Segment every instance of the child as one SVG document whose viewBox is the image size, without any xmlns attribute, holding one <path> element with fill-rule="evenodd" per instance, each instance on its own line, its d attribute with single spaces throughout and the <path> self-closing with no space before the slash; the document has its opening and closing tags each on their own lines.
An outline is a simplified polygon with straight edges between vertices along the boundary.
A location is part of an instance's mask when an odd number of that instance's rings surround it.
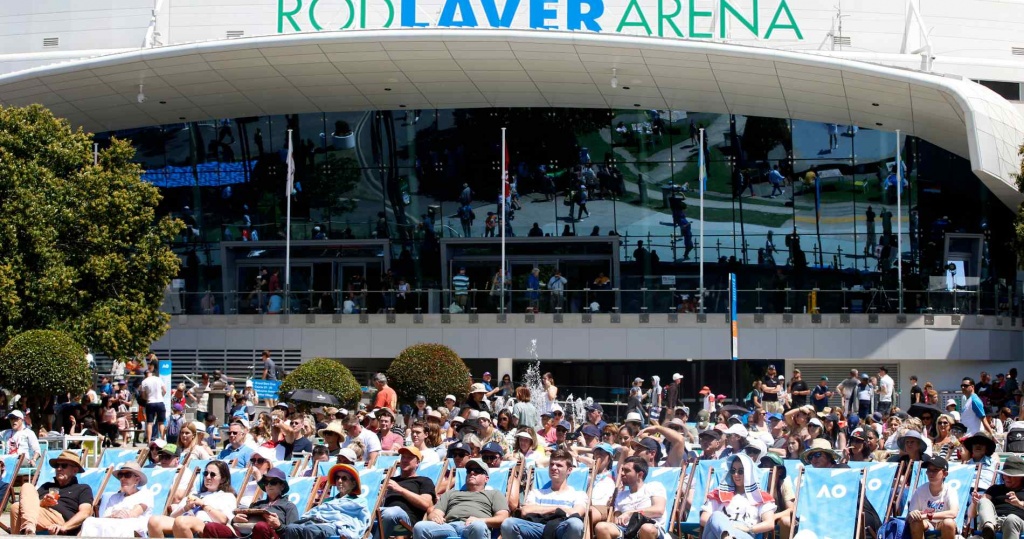
<svg viewBox="0 0 1024 539">
<path fill-rule="evenodd" d="M 123 446 L 128 444 L 131 433 L 132 424 L 130 422 L 128 410 L 117 412 L 117 418 L 116 422 L 119 433 L 121 437 L 121 445 Z"/>
<path fill-rule="evenodd" d="M 212 414 L 208 414 L 205 420 L 205 428 L 206 434 L 205 441 L 216 454 L 216 452 L 221 440 L 220 430 L 218 426 L 218 419 L 216 415 Z"/>
</svg>

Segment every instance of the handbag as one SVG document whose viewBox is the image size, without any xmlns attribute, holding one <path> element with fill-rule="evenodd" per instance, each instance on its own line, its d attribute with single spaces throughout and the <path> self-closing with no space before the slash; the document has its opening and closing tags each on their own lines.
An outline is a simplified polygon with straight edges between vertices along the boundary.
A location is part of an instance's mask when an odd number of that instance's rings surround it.
<svg viewBox="0 0 1024 539">
<path fill-rule="evenodd" d="M 625 530 L 622 535 L 623 539 L 636 539 L 638 538 L 641 527 L 646 524 L 655 524 L 656 521 L 644 515 L 639 511 L 632 514 Z"/>
</svg>

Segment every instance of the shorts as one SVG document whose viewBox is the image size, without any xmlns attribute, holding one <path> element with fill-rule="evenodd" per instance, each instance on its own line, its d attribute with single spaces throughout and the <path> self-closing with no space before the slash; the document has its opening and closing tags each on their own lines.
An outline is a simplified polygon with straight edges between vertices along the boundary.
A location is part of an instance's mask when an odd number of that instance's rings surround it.
<svg viewBox="0 0 1024 539">
<path fill-rule="evenodd" d="M 166 408 L 163 402 L 159 402 L 155 403 L 149 403 L 145 404 L 147 423 L 157 423 L 161 424 L 166 423 Z"/>
<path fill-rule="evenodd" d="M 765 410 L 770 413 L 783 413 L 783 407 L 780 401 L 762 401 L 762 405 Z"/>
</svg>

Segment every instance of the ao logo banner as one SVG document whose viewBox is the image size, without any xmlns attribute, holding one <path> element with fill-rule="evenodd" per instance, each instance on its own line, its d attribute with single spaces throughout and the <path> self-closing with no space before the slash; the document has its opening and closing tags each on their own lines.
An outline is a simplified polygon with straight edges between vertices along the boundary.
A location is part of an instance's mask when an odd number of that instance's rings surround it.
<svg viewBox="0 0 1024 539">
<path fill-rule="evenodd" d="M 849 462 L 851 468 L 858 469 L 867 468 L 866 487 L 866 498 L 877 510 L 883 510 L 887 505 L 892 492 L 893 481 L 898 467 L 898 463 L 880 463 L 858 462 Z"/>
<path fill-rule="evenodd" d="M 801 533 L 806 530 L 813 532 L 821 539 L 847 539 L 855 535 L 861 475 L 860 470 L 850 469 L 818 469 L 807 467 L 803 473 L 798 512 Z M 828 511 L 822 511 L 821 507 L 827 507 Z"/>
<path fill-rule="evenodd" d="M 443 27 L 448 28 L 521 29 L 581 31 L 694 39 L 803 39 L 803 34 L 786 0 L 383 0 L 277 0 L 277 33 L 308 32 L 330 30 Z"/>
</svg>

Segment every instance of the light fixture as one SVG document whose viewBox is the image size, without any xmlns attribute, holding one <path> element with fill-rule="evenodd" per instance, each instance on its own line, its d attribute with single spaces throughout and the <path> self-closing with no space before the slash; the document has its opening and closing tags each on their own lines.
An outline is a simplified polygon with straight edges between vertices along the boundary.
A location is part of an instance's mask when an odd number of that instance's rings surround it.
<svg viewBox="0 0 1024 539">
<path fill-rule="evenodd" d="M 146 102 L 146 97 L 143 90 L 143 84 L 139 84 L 139 92 L 137 96 L 137 102 L 141 104 L 142 103 Z"/>
<path fill-rule="evenodd" d="M 618 87 L 617 68 L 612 68 L 613 73 L 612 77 L 610 81 L 610 86 L 614 89 Z"/>
</svg>

